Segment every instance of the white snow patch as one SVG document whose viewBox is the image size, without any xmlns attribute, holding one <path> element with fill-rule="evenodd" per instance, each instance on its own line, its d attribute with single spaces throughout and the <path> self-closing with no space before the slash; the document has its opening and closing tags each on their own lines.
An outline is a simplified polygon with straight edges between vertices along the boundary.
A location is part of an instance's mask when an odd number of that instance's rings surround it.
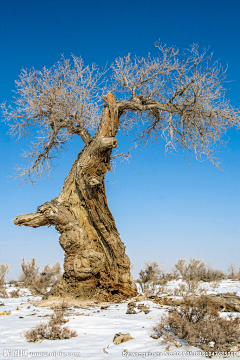
<svg viewBox="0 0 240 360">
<path fill-rule="evenodd" d="M 140 312 L 137 314 L 126 314 L 127 306 L 128 302 L 123 302 L 119 304 L 110 304 L 108 308 L 102 310 L 100 304 L 95 304 L 89 308 L 76 308 L 72 307 L 70 310 L 76 313 L 69 316 L 69 321 L 64 326 L 77 331 L 78 336 L 67 340 L 45 340 L 40 343 L 28 343 L 21 334 L 24 330 L 28 330 L 43 321 L 46 322 L 50 319 L 43 316 L 52 314 L 53 310 L 45 307 L 37 307 L 28 302 L 32 300 L 40 300 L 40 297 L 34 297 L 29 294 L 29 291 L 24 289 L 20 291 L 25 295 L 18 298 L 0 298 L 0 302 L 5 303 L 0 308 L 0 312 L 7 310 L 12 312 L 10 315 L 0 316 L 0 359 L 12 358 L 5 356 L 8 350 L 12 355 L 14 350 L 19 350 L 20 355 L 14 358 L 20 359 L 31 358 L 41 360 L 43 356 L 39 355 L 32 357 L 21 356 L 21 351 L 36 352 L 41 352 L 56 353 L 49 356 L 43 357 L 49 359 L 89 359 L 96 360 L 105 359 L 118 360 L 126 358 L 130 359 L 134 358 L 141 359 L 147 358 L 152 359 L 170 359 L 168 358 L 195 360 L 204 358 L 204 356 L 188 356 L 184 355 L 184 351 L 191 351 L 200 352 L 199 348 L 187 346 L 183 344 L 181 348 L 171 348 L 171 352 L 175 352 L 172 357 L 166 350 L 164 346 L 159 344 L 159 340 L 151 338 L 152 328 L 166 311 L 167 307 L 156 304 L 150 301 L 146 301 L 138 302 L 149 306 L 151 312 L 147 314 Z M 240 296 L 240 281 L 223 280 L 216 291 L 212 291 L 209 283 L 202 283 L 201 286 L 205 288 L 208 293 L 231 292 L 235 292 Z M 129 332 L 133 339 L 118 345 L 114 345 L 113 340 L 115 334 L 120 332 L 124 334 Z M 182 280 L 169 282 L 166 287 L 168 291 L 173 291 L 179 284 Z M 143 353 L 141 356 L 123 356 L 124 349 L 127 349 L 128 353 L 133 352 Z M 60 352 L 80 353 L 80 356 L 56 356 Z M 144 356 L 144 353 L 155 353 L 161 354 L 158 356 Z M 6 291 L 11 292 L 15 287 L 10 287 Z M 18 305 L 21 309 L 16 311 Z M 230 359 L 237 359 L 235 356 Z M 76 315 L 80 313 L 85 315 Z"/>
</svg>

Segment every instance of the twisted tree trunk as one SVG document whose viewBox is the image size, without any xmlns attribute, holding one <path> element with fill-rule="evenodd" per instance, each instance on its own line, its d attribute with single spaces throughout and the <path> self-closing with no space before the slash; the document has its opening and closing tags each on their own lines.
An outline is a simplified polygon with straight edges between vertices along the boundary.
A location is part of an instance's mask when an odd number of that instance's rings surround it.
<svg viewBox="0 0 240 360">
<path fill-rule="evenodd" d="M 65 181 L 60 195 L 56 198 L 37 208 L 37 212 L 18 216 L 13 220 L 15 225 L 37 227 L 48 225 L 53 225 L 60 234 L 59 242 L 65 252 L 63 278 L 51 291 L 51 295 L 70 295 L 85 298 L 96 298 L 106 300 L 117 298 L 122 298 L 136 295 L 136 288 L 130 273 L 130 262 L 128 257 L 125 253 L 125 247 L 120 238 L 112 215 L 108 207 L 107 202 L 104 181 L 104 176 L 110 168 L 110 159 L 112 148 L 117 146 L 116 136 L 119 123 L 119 115 L 115 96 L 109 93 L 105 99 L 105 105 L 102 112 L 102 117 L 98 128 L 93 138 L 86 132 L 82 136 L 85 141 L 85 145 L 75 161 Z"/>
</svg>

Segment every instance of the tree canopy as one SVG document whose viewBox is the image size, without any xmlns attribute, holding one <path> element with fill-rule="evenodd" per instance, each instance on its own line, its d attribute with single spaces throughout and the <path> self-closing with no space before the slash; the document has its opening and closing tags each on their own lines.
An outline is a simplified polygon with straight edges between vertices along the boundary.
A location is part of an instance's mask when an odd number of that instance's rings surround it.
<svg viewBox="0 0 240 360">
<path fill-rule="evenodd" d="M 33 182 L 37 181 L 45 171 L 49 174 L 51 170 L 52 160 L 58 156 L 60 151 L 69 144 L 74 134 L 80 136 L 85 144 L 89 144 L 94 136 L 94 130 L 98 127 L 107 92 L 114 93 L 117 99 L 116 109 L 120 118 L 119 126 L 121 130 L 131 131 L 135 140 L 141 142 L 156 141 L 160 138 L 164 138 L 166 150 L 179 147 L 194 154 L 197 159 L 206 158 L 217 165 L 214 156 L 215 145 L 221 142 L 222 136 L 230 126 L 240 127 L 240 111 L 232 106 L 225 96 L 227 79 L 226 72 L 217 61 L 213 61 L 213 54 L 206 50 L 200 52 L 198 47 L 195 43 L 181 55 L 176 47 L 163 45 L 159 42 L 155 44 L 158 52 L 157 56 L 140 57 L 129 55 L 117 58 L 108 69 L 100 71 L 96 65 L 85 66 L 82 59 L 73 55 L 71 59 L 67 60 L 62 56 L 61 60 L 49 69 L 45 67 L 41 70 L 29 69 L 23 69 L 17 81 L 13 104 L 7 107 L 6 103 L 1 105 L 4 118 L 9 125 L 11 134 L 21 136 L 34 135 L 36 140 L 30 141 L 30 150 L 25 152 L 23 156 L 30 159 L 29 164 L 26 168 L 19 168 L 19 175 L 25 182 L 29 179 Z"/>
</svg>

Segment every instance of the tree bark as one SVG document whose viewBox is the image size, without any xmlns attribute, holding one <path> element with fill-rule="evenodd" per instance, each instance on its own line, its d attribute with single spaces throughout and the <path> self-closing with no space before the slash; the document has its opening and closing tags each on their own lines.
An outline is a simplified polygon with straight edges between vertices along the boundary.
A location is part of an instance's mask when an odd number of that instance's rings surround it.
<svg viewBox="0 0 240 360">
<path fill-rule="evenodd" d="M 85 146 L 74 162 L 58 197 L 37 208 L 37 212 L 18 216 L 13 221 L 15 225 L 37 227 L 48 225 L 53 225 L 60 234 L 59 242 L 65 252 L 64 261 L 64 270 L 63 279 L 50 291 L 51 295 L 70 296 L 85 298 L 94 298 L 104 300 L 120 299 L 136 295 L 136 288 L 130 272 L 130 261 L 125 252 L 125 247 L 120 238 L 112 215 L 108 207 L 104 182 L 104 176 L 110 168 L 110 157 L 113 148 L 117 146 L 116 136 L 119 124 L 119 114 L 116 99 L 113 94 L 109 94 L 104 98 L 105 102 L 99 126 L 93 138 L 85 133 Z"/>
</svg>

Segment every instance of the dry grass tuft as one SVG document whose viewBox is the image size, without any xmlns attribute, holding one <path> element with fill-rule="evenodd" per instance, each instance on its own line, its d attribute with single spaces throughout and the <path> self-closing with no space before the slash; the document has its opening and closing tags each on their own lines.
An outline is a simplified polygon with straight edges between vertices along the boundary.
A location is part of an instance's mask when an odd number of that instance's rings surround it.
<svg viewBox="0 0 240 360">
<path fill-rule="evenodd" d="M 50 340 L 59 340 L 72 338 L 77 336 L 77 332 L 75 330 L 71 330 L 67 327 L 60 327 L 64 324 L 69 320 L 64 318 L 69 307 L 67 303 L 63 301 L 60 305 L 55 307 L 52 315 L 48 323 L 39 323 L 36 327 L 31 329 L 24 332 L 23 335 L 29 342 L 40 342 L 45 339 Z"/>
<path fill-rule="evenodd" d="M 53 326 L 58 325 L 62 325 L 69 321 L 69 320 L 64 317 L 66 315 L 66 311 L 70 308 L 69 307 L 67 303 L 63 301 L 60 305 L 54 308 L 54 313 L 53 313 L 49 322 L 50 325 Z"/>
<path fill-rule="evenodd" d="M 17 289 L 10 292 L 9 295 L 11 298 L 16 298 L 20 297 L 20 292 L 19 294 L 20 290 L 18 287 Z"/>
<path fill-rule="evenodd" d="M 28 342 L 40 342 L 46 339 L 47 340 L 56 340 L 69 339 L 77 336 L 77 332 L 75 330 L 71 330 L 67 327 L 62 327 L 59 325 L 50 325 L 50 321 L 49 323 L 41 323 L 37 325 L 33 328 L 29 330 L 27 330 L 23 332 L 23 336 L 27 339 Z"/>
</svg>

